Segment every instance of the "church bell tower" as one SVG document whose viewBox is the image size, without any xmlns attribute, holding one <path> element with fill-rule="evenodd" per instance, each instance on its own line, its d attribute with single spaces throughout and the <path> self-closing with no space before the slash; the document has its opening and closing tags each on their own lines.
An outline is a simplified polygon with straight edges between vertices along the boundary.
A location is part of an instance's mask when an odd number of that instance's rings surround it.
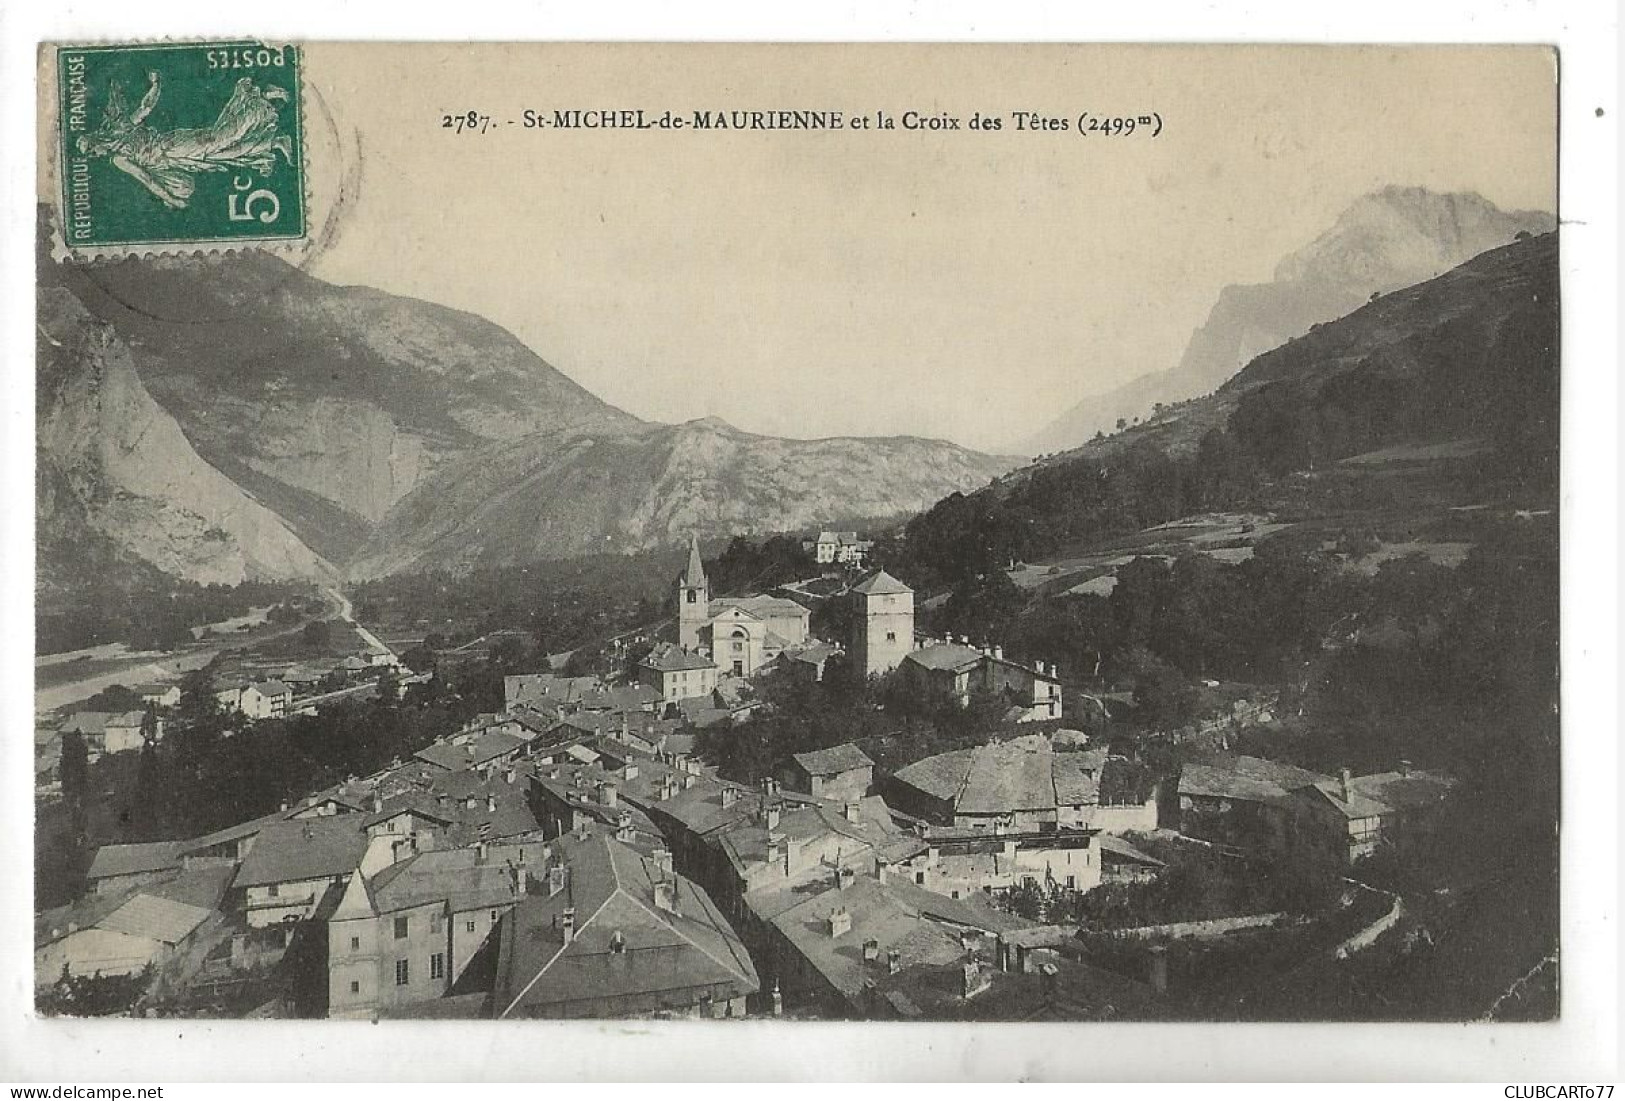
<svg viewBox="0 0 1625 1101">
<path fill-rule="evenodd" d="M 696 536 L 692 534 L 688 562 L 677 583 L 679 642 L 682 647 L 692 650 L 700 647 L 702 630 L 710 620 L 708 584 Z"/>
</svg>

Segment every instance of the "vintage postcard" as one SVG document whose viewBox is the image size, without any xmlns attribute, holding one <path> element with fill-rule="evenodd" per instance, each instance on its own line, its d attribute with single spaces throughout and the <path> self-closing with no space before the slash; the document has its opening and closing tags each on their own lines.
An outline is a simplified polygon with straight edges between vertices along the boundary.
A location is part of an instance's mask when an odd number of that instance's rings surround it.
<svg viewBox="0 0 1625 1101">
<path fill-rule="evenodd" d="M 1560 907 L 1558 66 L 1549 46 L 348 43 L 228 39 L 48 42 L 39 49 L 33 1007 L 45 1018 L 654 1019 L 809 1022 L 1548 1022 L 1561 1016 Z"/>
</svg>

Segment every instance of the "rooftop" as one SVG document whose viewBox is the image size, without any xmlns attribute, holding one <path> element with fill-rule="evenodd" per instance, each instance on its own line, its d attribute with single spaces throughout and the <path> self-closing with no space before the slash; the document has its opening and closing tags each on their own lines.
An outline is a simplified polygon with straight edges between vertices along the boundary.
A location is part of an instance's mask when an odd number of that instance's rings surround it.
<svg viewBox="0 0 1625 1101">
<path fill-rule="evenodd" d="M 864 595 L 881 595 L 910 594 L 914 591 L 882 568 L 867 575 L 854 586 L 851 591 Z"/>
<path fill-rule="evenodd" d="M 239 870 L 234 885 L 239 888 L 346 875 L 355 871 L 368 845 L 368 836 L 361 828 L 359 819 L 353 815 L 273 822 L 262 828 Z"/>
<path fill-rule="evenodd" d="M 1257 757 L 1237 756 L 1233 757 L 1218 757 L 1206 763 L 1186 763 L 1181 769 L 1178 786 L 1179 794 L 1257 802 L 1269 802 L 1279 798 L 1291 789 L 1328 780 L 1325 776 L 1287 764 Z"/>
<path fill-rule="evenodd" d="M 156 871 L 178 866 L 180 841 L 160 841 L 156 842 L 105 845 L 97 849 L 86 877 L 91 880 Z"/>
<path fill-rule="evenodd" d="M 810 775 L 819 776 L 832 775 L 851 770 L 873 767 L 873 761 L 854 743 L 844 743 L 839 745 L 819 750 L 793 754 L 792 759 Z"/>
<path fill-rule="evenodd" d="M 554 895 L 532 894 L 518 904 L 503 926 L 494 1015 L 507 1018 L 549 1004 L 568 1003 L 571 1016 L 594 1016 L 597 1009 L 612 1010 L 614 999 L 680 991 L 738 997 L 757 992 L 759 980 L 743 945 L 704 891 L 628 847 L 598 835 L 578 842 L 569 834 L 557 844 L 569 871 L 564 888 Z M 558 922 L 567 908 L 573 910 L 574 932 L 567 944 Z M 657 895 L 657 883 L 669 884 L 669 910 Z"/>
<path fill-rule="evenodd" d="M 641 665 L 659 672 L 672 672 L 690 670 L 701 670 L 715 668 L 714 662 L 709 658 L 694 652 L 686 650 L 672 643 L 663 643 L 656 646 L 642 661 Z"/>
</svg>

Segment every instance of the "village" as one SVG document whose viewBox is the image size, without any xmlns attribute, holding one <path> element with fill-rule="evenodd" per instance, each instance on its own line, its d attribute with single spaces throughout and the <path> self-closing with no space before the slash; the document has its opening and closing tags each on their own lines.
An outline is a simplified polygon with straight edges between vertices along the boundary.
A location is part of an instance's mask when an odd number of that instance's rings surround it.
<svg viewBox="0 0 1625 1101">
<path fill-rule="evenodd" d="M 663 624 L 614 640 L 629 657 L 622 670 L 578 676 L 555 668 L 506 676 L 501 710 L 482 714 L 412 754 L 204 836 L 101 845 L 90 860 L 83 897 L 35 915 L 36 994 L 71 1005 L 97 987 L 113 1011 L 149 1015 L 478 1018 L 679 1016 L 1011 1020 L 1181 1017 L 1182 983 L 1204 982 L 1186 947 L 1275 939 L 1291 947 L 1293 968 L 1336 966 L 1370 950 L 1403 951 L 1428 937 L 1399 894 L 1361 881 L 1364 862 L 1426 840 L 1455 780 L 1398 759 L 1381 772 L 1324 774 L 1231 750 L 1234 734 L 1276 722 L 1268 695 L 1243 698 L 1173 735 L 1190 748 L 1172 768 L 1102 722 L 1106 705 L 1046 657 L 1007 654 L 1002 640 L 922 632 L 911 587 L 864 560 L 873 545 L 853 532 L 822 532 L 803 547 L 820 576 L 760 592 L 714 595 L 697 539 L 671 588 Z M 788 754 L 758 780 L 726 776 L 707 752 L 775 705 L 771 684 L 819 685 L 836 678 L 888 684 L 991 717 L 974 743 L 887 767 L 852 740 Z M 331 663 L 231 664 L 209 690 L 238 733 L 358 693 L 393 693 L 427 678 L 359 624 L 355 651 Z M 161 742 L 183 701 L 177 684 L 136 686 L 124 711 L 73 710 L 56 734 L 78 736 L 94 759 Z M 816 637 L 811 605 L 840 600 L 850 627 L 843 637 Z M 1170 903 L 1193 881 L 1207 886 L 1198 906 Z M 47 767 L 36 777 L 45 798 L 62 783 Z"/>
</svg>

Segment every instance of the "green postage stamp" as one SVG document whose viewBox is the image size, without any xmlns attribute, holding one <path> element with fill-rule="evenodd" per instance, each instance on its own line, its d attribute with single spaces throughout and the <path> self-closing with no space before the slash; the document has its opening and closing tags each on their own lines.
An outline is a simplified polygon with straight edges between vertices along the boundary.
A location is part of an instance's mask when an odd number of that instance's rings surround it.
<svg viewBox="0 0 1625 1101">
<path fill-rule="evenodd" d="M 307 228 L 299 47 L 247 41 L 57 47 L 58 144 L 60 153 L 62 242 L 72 251 L 141 246 L 275 242 L 303 239 Z"/>
</svg>

